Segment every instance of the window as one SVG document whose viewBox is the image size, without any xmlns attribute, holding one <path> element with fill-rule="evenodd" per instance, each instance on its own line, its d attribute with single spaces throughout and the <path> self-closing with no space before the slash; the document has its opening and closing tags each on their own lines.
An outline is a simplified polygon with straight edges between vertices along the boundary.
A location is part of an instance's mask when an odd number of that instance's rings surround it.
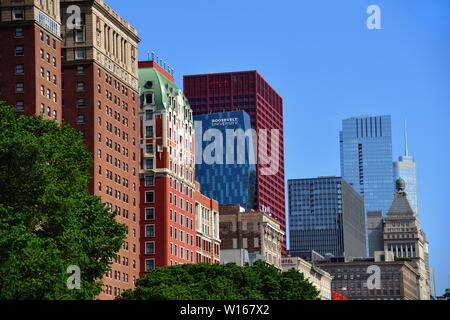
<svg viewBox="0 0 450 320">
<path fill-rule="evenodd" d="M 154 152 L 153 144 L 146 144 L 146 153 L 149 154 L 153 154 Z"/>
<path fill-rule="evenodd" d="M 85 83 L 83 82 L 77 82 L 77 87 L 76 89 L 78 92 L 86 90 L 85 89 Z"/>
<path fill-rule="evenodd" d="M 24 18 L 24 12 L 23 8 L 13 8 L 12 11 L 12 19 L 15 20 L 23 20 Z"/>
<path fill-rule="evenodd" d="M 146 162 L 146 169 L 153 169 L 154 167 L 154 163 L 153 159 L 147 159 L 145 160 Z"/>
<path fill-rule="evenodd" d="M 155 252 L 155 242 L 145 242 L 145 254 L 154 254 Z"/>
<path fill-rule="evenodd" d="M 17 83 L 16 84 L 16 93 L 23 93 L 24 91 L 24 84 L 23 82 L 19 82 Z"/>
<path fill-rule="evenodd" d="M 145 262 L 145 272 L 150 272 L 155 269 L 155 260 L 153 259 L 146 259 Z"/>
<path fill-rule="evenodd" d="M 259 239 L 260 238 L 256 237 L 254 239 L 254 248 L 259 248 Z"/>
<path fill-rule="evenodd" d="M 17 46 L 15 48 L 15 55 L 18 56 L 23 56 L 24 54 L 24 47 L 21 45 Z"/>
<path fill-rule="evenodd" d="M 85 59 L 85 52 L 84 48 L 79 48 L 75 49 L 75 59 L 77 60 L 81 60 Z"/>
<path fill-rule="evenodd" d="M 85 105 L 85 100 L 84 98 L 80 98 L 78 99 L 77 100 L 77 107 L 84 107 Z"/>
<path fill-rule="evenodd" d="M 145 194 L 145 203 L 154 203 L 154 192 L 152 191 L 147 191 Z"/>
<path fill-rule="evenodd" d="M 53 82 L 56 86 L 57 83 L 57 79 L 56 75 L 53 75 Z"/>
<path fill-rule="evenodd" d="M 238 245 L 237 244 L 237 238 L 233 238 L 232 243 L 233 241 L 233 249 L 237 249 Z"/>
<path fill-rule="evenodd" d="M 154 103 L 153 98 L 153 93 L 148 93 L 146 94 L 145 95 L 145 104 L 152 104 Z"/>
<path fill-rule="evenodd" d="M 57 66 L 57 62 L 55 57 L 52 58 L 53 64 L 53 66 L 56 67 Z"/>
<path fill-rule="evenodd" d="M 24 101 L 22 100 L 18 100 L 20 101 L 16 101 L 16 112 L 23 112 L 24 110 Z"/>
<path fill-rule="evenodd" d="M 47 107 L 47 116 L 51 116 L 51 108 L 49 107 Z"/>
<path fill-rule="evenodd" d="M 41 104 L 40 109 L 40 113 L 43 114 L 45 113 L 45 105 L 43 104 Z"/>
<path fill-rule="evenodd" d="M 49 53 L 46 54 L 46 59 L 47 63 L 50 63 L 51 59 L 49 58 L 51 58 Z"/>
<path fill-rule="evenodd" d="M 84 72 L 84 66 L 77 66 L 76 69 L 76 74 L 79 75 L 83 74 Z"/>
<path fill-rule="evenodd" d="M 83 30 L 81 30 L 75 29 L 74 32 L 74 38 L 76 43 L 79 43 L 84 42 L 84 35 Z"/>
<path fill-rule="evenodd" d="M 151 224 L 149 225 L 145 225 L 145 237 L 154 237 L 155 235 L 155 225 Z"/>
<path fill-rule="evenodd" d="M 145 220 L 153 220 L 155 219 L 154 212 L 154 208 L 145 208 Z"/>
<path fill-rule="evenodd" d="M 146 120 L 153 120 L 153 111 L 151 110 L 146 110 Z"/>
<path fill-rule="evenodd" d="M 44 59 L 44 50 L 42 49 L 40 49 L 40 58 L 43 59 Z"/>
<path fill-rule="evenodd" d="M 145 176 L 145 186 L 154 186 L 154 176 L 150 175 L 146 175 L 148 176 Z"/>
<path fill-rule="evenodd" d="M 44 68 L 41 67 L 40 70 L 40 74 L 43 79 L 45 76 L 45 72 Z"/>
<path fill-rule="evenodd" d="M 15 37 L 18 38 L 24 37 L 24 31 L 22 27 L 17 27 L 15 30 Z"/>
<path fill-rule="evenodd" d="M 149 137 L 153 137 L 153 126 L 146 126 L 146 136 Z"/>
<path fill-rule="evenodd" d="M 77 118 L 77 124 L 84 124 L 85 122 L 85 116 L 83 115 L 78 115 Z"/>
<path fill-rule="evenodd" d="M 57 112 L 55 109 L 53 112 L 53 118 L 56 119 L 57 119 Z"/>
<path fill-rule="evenodd" d="M 18 75 L 23 75 L 24 73 L 24 64 L 16 64 L 15 69 L 15 74 Z"/>
</svg>

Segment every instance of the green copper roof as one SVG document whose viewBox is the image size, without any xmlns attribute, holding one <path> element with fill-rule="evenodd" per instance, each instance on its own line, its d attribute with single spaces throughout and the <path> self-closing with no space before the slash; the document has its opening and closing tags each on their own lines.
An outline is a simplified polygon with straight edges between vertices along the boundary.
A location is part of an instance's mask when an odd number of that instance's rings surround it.
<svg viewBox="0 0 450 320">
<path fill-rule="evenodd" d="M 155 69 L 150 67 L 146 68 L 139 68 L 139 82 L 140 94 L 143 95 L 147 92 L 152 91 L 154 94 L 155 103 L 157 110 L 169 108 L 169 95 L 178 96 L 179 88 L 162 74 Z M 153 84 L 152 87 L 147 87 L 146 85 L 150 80 Z"/>
</svg>

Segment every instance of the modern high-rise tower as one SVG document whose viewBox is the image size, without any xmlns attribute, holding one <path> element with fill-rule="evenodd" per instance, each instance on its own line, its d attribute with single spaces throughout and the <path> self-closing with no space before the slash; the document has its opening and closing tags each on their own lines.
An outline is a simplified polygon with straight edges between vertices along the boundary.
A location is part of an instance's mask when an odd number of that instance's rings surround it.
<svg viewBox="0 0 450 320">
<path fill-rule="evenodd" d="M 194 115 L 221 112 L 244 110 L 249 114 L 252 128 L 258 132 L 258 154 L 257 159 L 254 209 L 271 214 L 281 226 L 283 233 L 286 229 L 285 194 L 284 167 L 283 111 L 282 98 L 257 71 L 194 75 L 184 76 L 184 91 L 190 102 Z M 282 252 L 286 252 L 285 240 Z"/>
<path fill-rule="evenodd" d="M 366 257 L 365 215 L 363 199 L 345 180 L 339 177 L 322 177 L 313 179 L 288 180 L 289 197 L 290 254 L 295 256 L 297 252 L 301 252 L 314 250 L 322 255 L 330 254 L 337 257 Z"/>
<path fill-rule="evenodd" d="M 366 116 L 356 117 L 343 120 L 340 136 L 341 168 L 342 177 L 360 193 L 364 199 L 366 212 L 382 211 L 386 215 L 392 202 L 394 192 L 392 159 L 392 147 L 391 116 L 378 116 L 374 117 Z"/>
<path fill-rule="evenodd" d="M 408 136 L 407 132 L 406 123 L 405 121 L 405 131 L 404 135 L 405 143 L 405 148 L 404 155 L 399 157 L 399 161 L 394 163 L 394 184 L 400 177 L 405 181 L 406 185 L 406 192 L 408 200 L 415 214 L 419 216 L 418 199 L 417 181 L 416 170 L 416 163 L 414 157 L 410 156 L 408 148 Z"/>
</svg>

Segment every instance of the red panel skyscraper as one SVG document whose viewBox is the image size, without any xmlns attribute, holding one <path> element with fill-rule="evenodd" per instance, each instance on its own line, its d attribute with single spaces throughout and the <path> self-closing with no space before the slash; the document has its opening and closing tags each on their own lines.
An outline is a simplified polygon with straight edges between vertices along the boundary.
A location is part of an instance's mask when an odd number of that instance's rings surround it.
<svg viewBox="0 0 450 320">
<path fill-rule="evenodd" d="M 272 162 L 276 161 L 276 172 L 269 174 L 263 169 L 268 167 L 265 163 L 260 151 L 258 157 L 255 197 L 255 209 L 263 211 L 269 211 L 280 224 L 284 232 L 286 231 L 285 198 L 284 167 L 283 111 L 282 98 L 264 79 L 258 72 L 254 71 L 241 72 L 197 75 L 189 75 L 184 77 L 184 92 L 190 102 L 194 115 L 199 114 L 241 110 L 247 111 L 251 118 L 252 128 L 257 131 L 259 140 L 258 147 L 263 149 L 267 148 L 267 154 Z M 264 130 L 268 137 L 267 143 L 262 143 L 261 134 Z M 279 142 L 274 141 L 273 130 L 278 132 Z M 286 250 L 286 241 L 284 241 L 283 254 Z"/>
</svg>

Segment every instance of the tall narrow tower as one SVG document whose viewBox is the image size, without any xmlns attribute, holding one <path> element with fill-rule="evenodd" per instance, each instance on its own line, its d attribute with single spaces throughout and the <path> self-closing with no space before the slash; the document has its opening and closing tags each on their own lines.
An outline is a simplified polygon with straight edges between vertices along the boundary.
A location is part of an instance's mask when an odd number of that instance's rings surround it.
<svg viewBox="0 0 450 320">
<path fill-rule="evenodd" d="M 394 163 L 394 184 L 400 177 L 405 181 L 406 185 L 406 190 L 408 200 L 415 214 L 418 215 L 419 213 L 418 200 L 418 193 L 416 169 L 416 163 L 414 157 L 410 156 L 409 152 L 408 143 L 408 135 L 407 128 L 405 120 L 404 137 L 404 142 L 405 146 L 404 155 L 399 157 L 399 161 Z"/>
</svg>

